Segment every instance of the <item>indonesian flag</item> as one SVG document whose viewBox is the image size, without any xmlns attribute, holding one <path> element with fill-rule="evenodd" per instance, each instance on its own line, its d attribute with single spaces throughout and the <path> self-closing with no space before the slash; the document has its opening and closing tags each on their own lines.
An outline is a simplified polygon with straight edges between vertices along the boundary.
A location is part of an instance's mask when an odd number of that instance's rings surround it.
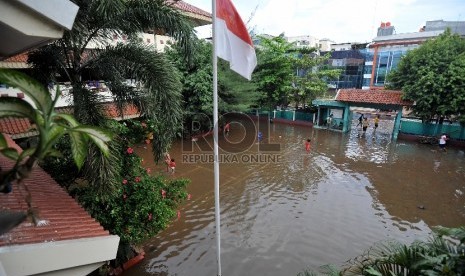
<svg viewBox="0 0 465 276">
<path fill-rule="evenodd" d="M 237 11 L 230 0 L 215 0 L 217 8 L 216 10 L 215 31 L 215 41 L 217 49 L 217 56 L 229 62 L 231 69 L 249 80 L 251 79 L 251 75 L 257 63 L 254 47 L 246 28 Z"/>
</svg>

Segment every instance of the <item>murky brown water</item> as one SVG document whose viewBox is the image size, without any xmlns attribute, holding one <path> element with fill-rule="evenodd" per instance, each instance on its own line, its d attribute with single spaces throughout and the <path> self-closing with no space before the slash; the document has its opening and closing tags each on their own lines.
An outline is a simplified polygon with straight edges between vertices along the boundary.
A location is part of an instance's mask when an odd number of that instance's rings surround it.
<svg viewBox="0 0 465 276">
<path fill-rule="evenodd" d="M 306 268 L 315 268 L 327 264 L 340 264 L 360 254 L 376 242 L 393 238 L 408 243 L 416 239 L 425 239 L 431 231 L 431 226 L 440 225 L 451 227 L 465 225 L 465 154 L 463 150 L 449 148 L 447 153 L 439 152 L 436 147 L 401 141 L 391 142 L 392 121 L 382 121 L 376 134 L 369 130 L 364 137 L 355 129 L 348 135 L 305 127 L 272 124 L 269 135 L 265 132 L 263 136 L 280 145 L 279 162 L 228 163 L 220 165 L 221 244 L 222 269 L 223 275 L 294 275 Z M 182 146 L 177 142 L 170 153 L 177 161 L 175 177 L 188 177 L 193 181 L 188 188 L 193 197 L 180 207 L 181 217 L 145 245 L 146 259 L 123 275 L 185 275 L 204 276 L 217 274 L 214 217 L 213 164 L 182 164 Z M 231 141 L 240 141 L 242 129 L 235 123 L 231 127 Z M 303 140 L 312 137 L 312 148 L 310 153 L 305 153 Z M 147 160 L 151 159 L 150 150 L 139 147 L 138 152 Z M 151 165 L 152 171 L 164 173 L 164 166 Z M 247 152 L 251 157 L 258 152 L 255 144 Z"/>
</svg>

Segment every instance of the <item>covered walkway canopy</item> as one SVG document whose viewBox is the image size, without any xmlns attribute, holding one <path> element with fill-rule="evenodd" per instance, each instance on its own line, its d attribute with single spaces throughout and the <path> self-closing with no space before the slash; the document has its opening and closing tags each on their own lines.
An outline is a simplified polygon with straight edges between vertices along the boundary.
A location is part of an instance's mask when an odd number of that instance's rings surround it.
<svg viewBox="0 0 465 276">
<path fill-rule="evenodd" d="M 396 110 L 396 115 L 392 137 L 397 140 L 403 108 L 405 106 L 412 106 L 414 102 L 402 99 L 402 91 L 378 89 L 363 90 L 361 89 L 340 89 L 337 94 L 334 100 L 326 100 L 318 99 L 313 101 L 313 104 L 318 107 L 318 118 L 315 127 L 326 127 L 326 118 L 332 113 L 334 116 L 334 120 L 339 123 L 333 128 L 344 132 L 350 131 L 353 113 L 350 111 L 350 107 L 360 107 L 384 110 Z"/>
</svg>

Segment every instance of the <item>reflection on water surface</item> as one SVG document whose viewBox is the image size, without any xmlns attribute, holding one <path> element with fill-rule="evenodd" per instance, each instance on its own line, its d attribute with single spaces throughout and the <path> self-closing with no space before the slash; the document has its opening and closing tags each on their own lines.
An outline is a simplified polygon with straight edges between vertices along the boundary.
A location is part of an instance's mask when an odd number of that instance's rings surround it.
<svg viewBox="0 0 465 276">
<path fill-rule="evenodd" d="M 269 135 L 270 143 L 280 143 L 280 162 L 230 163 L 220 165 L 222 269 L 224 275 L 295 275 L 307 267 L 314 268 L 330 263 L 338 265 L 360 254 L 376 242 L 388 239 L 395 239 L 408 243 L 416 239 L 425 239 L 434 225 L 453 226 L 465 225 L 464 191 L 465 187 L 464 151 L 450 148 L 447 153 L 439 152 L 435 147 L 402 141 L 391 142 L 392 121 L 382 121 L 376 133 L 369 131 L 364 136 L 355 128 L 349 135 L 303 127 L 272 124 Z M 213 164 L 187 164 L 177 161 L 176 177 L 188 177 L 193 181 L 188 188 L 193 197 L 181 207 L 181 218 L 175 221 L 164 231 L 146 243 L 146 260 L 123 274 L 126 275 L 217 275 L 214 218 Z M 181 143 L 173 145 L 171 155 L 181 161 Z M 231 140 L 242 135 L 240 128 L 233 124 L 231 128 Z M 303 140 L 312 137 L 312 148 L 309 154 L 305 152 Z M 138 151 L 146 161 L 150 159 L 150 150 L 139 147 Z M 152 165 L 152 171 L 162 172 L 165 167 Z M 257 146 L 253 145 L 246 154 L 256 154 Z"/>
</svg>

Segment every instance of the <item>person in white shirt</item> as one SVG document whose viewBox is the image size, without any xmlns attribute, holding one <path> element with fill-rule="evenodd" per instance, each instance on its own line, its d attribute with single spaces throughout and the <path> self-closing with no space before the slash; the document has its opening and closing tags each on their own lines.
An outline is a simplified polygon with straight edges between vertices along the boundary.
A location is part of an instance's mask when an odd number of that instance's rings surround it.
<svg viewBox="0 0 465 276">
<path fill-rule="evenodd" d="M 446 142 L 448 139 L 446 134 L 444 133 L 443 133 L 440 138 L 439 141 L 439 146 L 441 150 L 446 151 L 445 145 L 446 147 Z"/>
</svg>

